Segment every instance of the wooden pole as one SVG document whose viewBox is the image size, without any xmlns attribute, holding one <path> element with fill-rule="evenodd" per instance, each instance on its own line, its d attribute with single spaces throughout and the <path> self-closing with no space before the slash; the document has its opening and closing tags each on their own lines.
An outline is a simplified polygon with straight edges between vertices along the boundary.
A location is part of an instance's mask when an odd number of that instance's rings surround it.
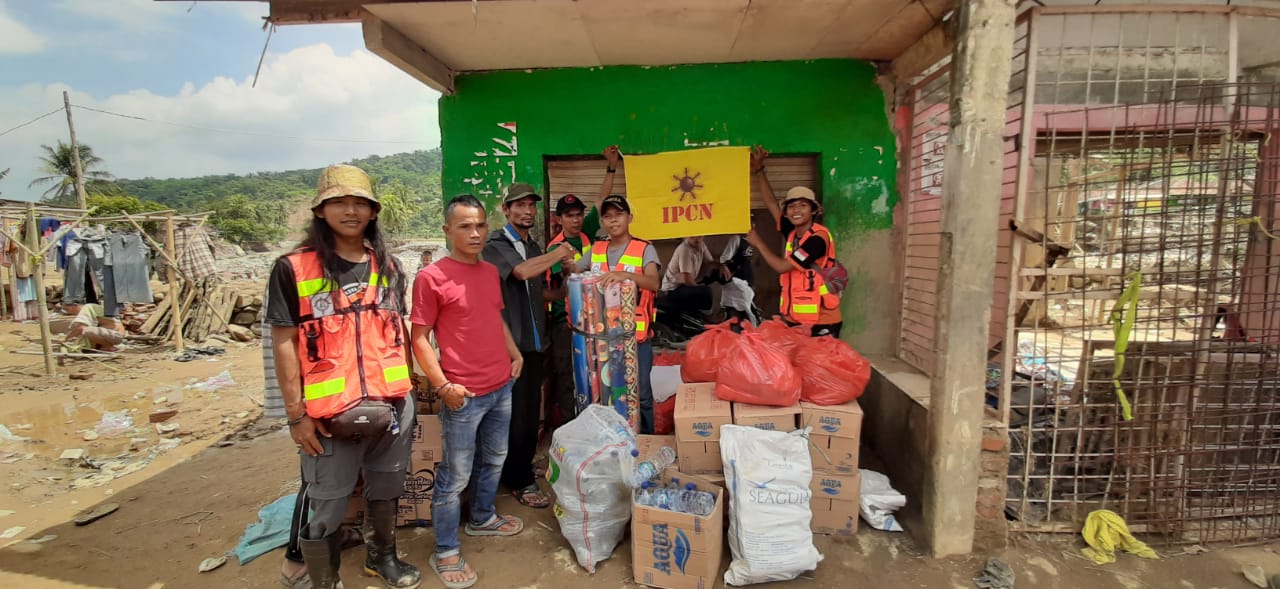
<svg viewBox="0 0 1280 589">
<path fill-rule="evenodd" d="M 74 166 L 75 178 L 75 187 L 78 201 L 78 205 L 81 210 L 87 209 L 87 197 L 85 188 L 83 171 L 72 116 L 69 99 L 69 95 L 67 91 L 63 91 L 64 103 L 64 108 L 66 113 L 70 136 L 72 160 Z"/>
<path fill-rule="evenodd" d="M 34 279 L 38 306 L 38 314 L 46 374 L 52 376 L 56 374 L 56 364 L 52 346 L 52 337 L 50 329 L 44 278 L 45 267 L 44 258 L 32 256 L 36 257 L 33 275 Z M 28 249 L 33 252 L 40 250 L 40 232 L 38 228 L 34 203 L 28 205 L 27 220 L 27 231 Z M 24 252 L 19 255 L 32 255 Z"/>
<path fill-rule="evenodd" d="M 0 317 L 4 317 L 6 306 L 6 300 L 5 275 L 8 274 L 11 282 L 14 276 L 12 270 L 0 266 Z M 2 215 L 0 215 L 0 228 L 4 227 L 6 223 L 6 218 Z M 0 256 L 3 256 L 3 252 L 0 252 Z"/>
<path fill-rule="evenodd" d="M 176 353 L 181 354 L 185 352 L 182 331 L 182 306 L 180 302 L 180 286 L 174 262 L 166 265 L 169 287 L 169 296 L 173 303 L 171 307 L 174 337 L 174 342 Z M 176 260 L 175 253 L 175 222 L 172 213 L 167 216 L 166 223 L 166 233 L 165 256 L 170 260 Z"/>
</svg>

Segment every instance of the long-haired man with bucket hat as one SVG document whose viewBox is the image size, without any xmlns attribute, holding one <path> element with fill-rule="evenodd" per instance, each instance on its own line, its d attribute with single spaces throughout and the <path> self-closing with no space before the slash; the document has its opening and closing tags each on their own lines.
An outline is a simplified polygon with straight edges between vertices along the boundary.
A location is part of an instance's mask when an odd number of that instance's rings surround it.
<svg viewBox="0 0 1280 589">
<path fill-rule="evenodd" d="M 341 521 L 358 477 L 363 476 L 367 509 L 365 574 L 380 576 L 390 588 L 418 588 L 421 572 L 398 558 L 394 533 L 398 504 L 409 464 L 414 416 L 407 335 L 404 320 L 405 277 L 395 258 L 388 253 L 376 221 L 380 208 L 366 173 L 352 165 L 334 165 L 322 171 L 312 209 L 313 217 L 305 238 L 295 250 L 277 260 L 269 281 L 267 321 L 272 327 L 274 362 L 291 434 L 298 448 L 314 514 L 298 540 L 311 581 L 316 589 L 340 588 Z"/>
</svg>

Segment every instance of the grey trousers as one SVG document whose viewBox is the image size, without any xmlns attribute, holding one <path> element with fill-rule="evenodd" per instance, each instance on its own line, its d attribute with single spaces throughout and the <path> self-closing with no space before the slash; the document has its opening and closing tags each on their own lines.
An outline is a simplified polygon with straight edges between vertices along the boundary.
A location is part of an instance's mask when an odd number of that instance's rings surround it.
<svg viewBox="0 0 1280 589">
<path fill-rule="evenodd" d="M 103 305 L 104 315 L 108 317 L 118 317 L 120 305 L 116 298 L 115 278 L 111 270 L 110 247 L 106 238 L 92 238 L 76 237 L 68 240 L 66 249 L 67 263 L 65 275 L 63 302 L 73 304 L 85 304 L 90 286 L 99 294 L 99 299 Z M 92 284 L 87 283 L 92 279 Z"/>
<path fill-rule="evenodd" d="M 359 476 L 364 478 L 364 499 L 374 501 L 398 499 L 403 493 L 404 483 L 410 464 L 415 411 L 413 395 L 394 402 L 399 412 L 400 433 L 394 435 L 389 432 L 376 442 L 365 440 L 355 442 L 319 437 L 324 453 L 314 457 L 300 453 L 303 478 L 314 513 L 307 526 L 305 539 L 320 539 L 339 531 L 349 500 Z"/>
<path fill-rule="evenodd" d="M 150 287 L 149 272 L 149 263 L 150 249 L 139 234 L 116 234 L 110 236 L 108 240 L 111 257 L 111 273 L 114 280 L 115 294 L 118 301 L 122 303 L 131 303 L 150 304 L 154 302 L 153 294 Z"/>
</svg>

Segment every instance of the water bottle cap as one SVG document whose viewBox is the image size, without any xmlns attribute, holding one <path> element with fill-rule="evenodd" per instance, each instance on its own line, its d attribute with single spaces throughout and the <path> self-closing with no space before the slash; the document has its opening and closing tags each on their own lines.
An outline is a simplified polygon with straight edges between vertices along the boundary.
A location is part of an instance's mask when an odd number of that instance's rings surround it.
<svg viewBox="0 0 1280 589">
<path fill-rule="evenodd" d="M 694 483 L 690 482 L 691 483 L 686 483 L 685 488 L 688 490 L 696 490 L 696 486 Z"/>
<path fill-rule="evenodd" d="M 638 457 L 639 453 L 638 449 L 633 448 L 631 451 L 631 456 L 634 457 Z"/>
</svg>

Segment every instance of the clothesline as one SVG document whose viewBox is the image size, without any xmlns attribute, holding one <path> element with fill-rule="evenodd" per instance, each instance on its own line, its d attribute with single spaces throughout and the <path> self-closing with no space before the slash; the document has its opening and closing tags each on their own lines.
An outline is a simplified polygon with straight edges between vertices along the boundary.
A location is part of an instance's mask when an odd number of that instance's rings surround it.
<svg viewBox="0 0 1280 589">
<path fill-rule="evenodd" d="M 152 222 L 153 221 L 166 221 L 171 218 L 177 222 L 195 222 L 204 220 L 215 212 L 209 211 L 191 214 L 179 214 L 175 211 L 155 211 L 144 213 L 103 217 L 91 217 L 87 220 L 94 223 L 126 221 L 130 217 L 136 220 Z M 88 212 L 82 209 L 52 208 L 36 206 L 35 210 L 38 216 L 45 218 L 54 218 L 60 221 L 75 221 Z M 9 214 L 27 215 L 28 207 L 0 206 L 0 217 Z"/>
</svg>

